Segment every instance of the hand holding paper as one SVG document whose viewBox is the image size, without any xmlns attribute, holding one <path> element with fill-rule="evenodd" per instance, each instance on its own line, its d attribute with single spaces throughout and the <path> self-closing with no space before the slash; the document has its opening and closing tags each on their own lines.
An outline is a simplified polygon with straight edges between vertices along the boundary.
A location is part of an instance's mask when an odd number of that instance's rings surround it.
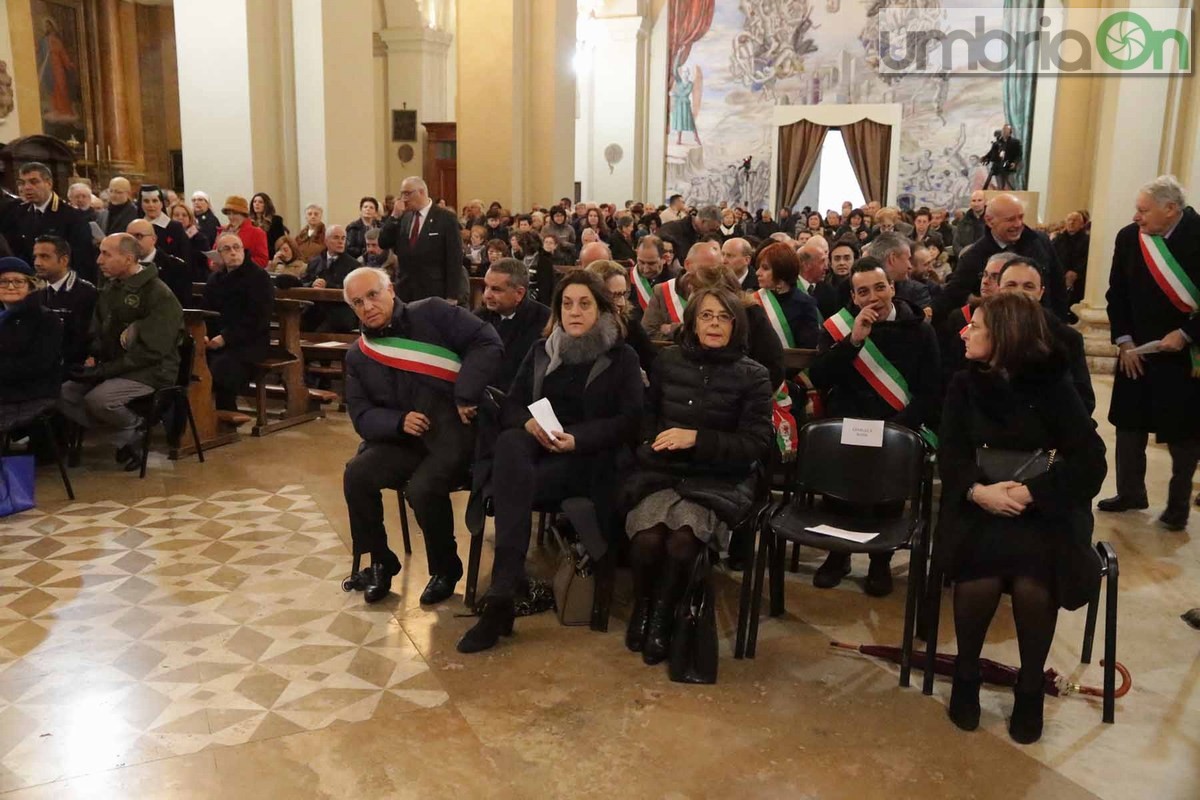
<svg viewBox="0 0 1200 800">
<path fill-rule="evenodd" d="M 556 416 L 551 403 L 547 398 L 542 398 L 527 406 L 533 417 L 533 421 L 547 437 L 548 442 L 542 442 L 544 446 L 551 445 L 558 440 L 556 436 L 563 433 L 563 427 Z"/>
</svg>

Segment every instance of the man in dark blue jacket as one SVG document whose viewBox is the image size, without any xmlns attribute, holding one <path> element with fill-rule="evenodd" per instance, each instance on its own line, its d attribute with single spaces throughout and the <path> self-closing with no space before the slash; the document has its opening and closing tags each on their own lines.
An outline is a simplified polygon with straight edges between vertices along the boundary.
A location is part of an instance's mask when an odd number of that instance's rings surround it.
<svg viewBox="0 0 1200 800">
<path fill-rule="evenodd" d="M 421 604 L 436 604 L 450 597 L 463 571 L 455 545 L 451 490 L 464 481 L 474 443 L 473 418 L 486 388 L 502 361 L 503 347 L 494 327 L 437 296 L 409 304 L 398 301 L 386 271 L 362 266 L 345 278 L 343 292 L 362 325 L 362 334 L 345 358 L 347 407 L 356 431 L 364 440 L 344 471 L 344 487 L 355 553 L 371 553 L 371 564 L 356 581 L 364 590 L 367 602 L 376 602 L 387 595 L 401 564 L 386 542 L 381 492 L 384 488 L 403 489 L 425 537 L 430 580 L 421 597 Z"/>
</svg>

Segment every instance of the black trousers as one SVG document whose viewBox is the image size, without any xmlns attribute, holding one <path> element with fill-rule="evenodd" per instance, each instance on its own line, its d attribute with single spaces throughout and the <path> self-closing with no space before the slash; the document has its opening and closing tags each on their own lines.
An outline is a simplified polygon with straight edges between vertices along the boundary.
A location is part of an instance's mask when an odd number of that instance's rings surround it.
<svg viewBox="0 0 1200 800">
<path fill-rule="evenodd" d="M 454 532 L 454 520 L 450 492 L 464 481 L 473 447 L 473 429 L 460 423 L 455 415 L 453 419 L 434 420 L 434 428 L 422 438 L 403 443 L 363 442 L 344 470 L 343 483 L 355 551 L 372 554 L 372 559 L 389 553 L 383 512 L 382 489 L 403 489 L 425 538 L 428 568 L 431 575 L 461 575 L 462 565 L 457 553 Z"/>
<path fill-rule="evenodd" d="M 533 508 L 559 504 L 564 499 L 590 495 L 593 457 L 573 454 L 553 454 L 546 451 L 525 429 L 514 428 L 503 431 L 496 443 L 492 483 L 496 533 L 496 551 L 493 566 L 490 594 L 497 597 L 512 597 L 525 575 L 525 561 L 530 539 Z"/>
<path fill-rule="evenodd" d="M 1149 436 L 1146 432 L 1117 429 L 1116 442 L 1116 475 L 1118 496 L 1135 499 L 1146 498 L 1145 474 L 1147 465 L 1146 452 Z M 1187 513 L 1189 509 L 1193 479 L 1200 456 L 1200 439 L 1167 444 L 1172 462 L 1172 476 L 1169 483 L 1167 510 L 1176 513 Z"/>
<path fill-rule="evenodd" d="M 218 410 L 237 411 L 237 395 L 253 376 L 253 362 L 236 353 L 218 350 L 208 352 L 209 366 L 212 376 L 215 405 Z"/>
</svg>

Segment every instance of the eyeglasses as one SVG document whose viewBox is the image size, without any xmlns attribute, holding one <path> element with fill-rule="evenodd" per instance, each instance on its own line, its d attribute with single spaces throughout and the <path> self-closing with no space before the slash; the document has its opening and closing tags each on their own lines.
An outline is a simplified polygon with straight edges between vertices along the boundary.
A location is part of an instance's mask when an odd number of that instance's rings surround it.
<svg viewBox="0 0 1200 800">
<path fill-rule="evenodd" d="M 354 309 L 360 309 L 364 307 L 366 301 L 370 301 L 373 305 L 377 303 L 384 293 L 383 289 L 374 289 L 367 292 L 364 298 L 354 298 L 348 302 Z"/>
<path fill-rule="evenodd" d="M 730 325 L 733 321 L 733 316 L 725 312 L 720 312 L 703 311 L 696 316 L 702 322 L 708 323 L 715 320 L 723 325 Z"/>
<path fill-rule="evenodd" d="M 985 271 L 982 275 L 982 280 L 986 283 L 999 284 L 1002 274 L 1001 272 L 994 273 Z"/>
<path fill-rule="evenodd" d="M 225 253 L 240 252 L 244 250 L 244 246 L 240 244 L 234 245 L 228 245 L 218 248 L 218 252 L 223 254 Z"/>
<path fill-rule="evenodd" d="M 20 288 L 23 286 L 28 286 L 29 282 L 23 278 L 16 279 L 6 279 L 0 280 L 0 288 L 15 289 Z"/>
</svg>

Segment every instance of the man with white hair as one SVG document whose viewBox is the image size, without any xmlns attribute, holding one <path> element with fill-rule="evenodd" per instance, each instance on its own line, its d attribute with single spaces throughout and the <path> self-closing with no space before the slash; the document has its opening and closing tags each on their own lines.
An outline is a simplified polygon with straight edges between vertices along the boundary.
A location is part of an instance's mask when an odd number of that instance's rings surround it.
<svg viewBox="0 0 1200 800">
<path fill-rule="evenodd" d="M 388 546 L 381 495 L 384 488 L 402 489 L 423 532 L 430 579 L 419 601 L 426 606 L 449 599 L 463 573 L 454 538 L 455 520 L 449 492 L 464 480 L 474 447 L 474 420 L 483 395 L 503 360 L 503 345 L 493 326 L 436 296 L 408 304 L 397 298 L 386 271 L 362 266 L 346 276 L 342 294 L 361 324 L 361 336 L 345 357 L 345 397 L 351 422 L 363 441 L 345 469 L 343 481 L 356 565 L 347 585 L 364 592 L 368 604 L 384 599 L 402 565 Z M 358 556 L 371 555 L 371 564 L 359 571 Z"/>
<path fill-rule="evenodd" d="M 468 284 L 463 259 L 459 222 L 453 211 L 434 205 L 429 197 L 426 183 L 418 176 L 405 178 L 391 215 L 383 223 L 380 236 L 380 246 L 395 253 L 398 259 L 397 290 L 400 297 L 407 302 L 440 296 L 452 303 L 466 302 Z"/>
<path fill-rule="evenodd" d="M 1108 420 L 1117 428 L 1116 451 L 1117 495 L 1099 502 L 1100 511 L 1114 512 L 1147 508 L 1145 451 L 1150 433 L 1167 446 L 1173 463 L 1166 508 L 1158 520 L 1170 531 L 1183 531 L 1187 525 L 1193 477 L 1200 455 L 1200 292 L 1200 218 L 1185 200 L 1183 189 L 1173 176 L 1161 176 L 1138 191 L 1133 222 L 1120 230 L 1116 237 L 1107 301 L 1112 340 L 1120 350 Z M 1156 342 L 1148 352 L 1139 353 L 1137 348 Z"/>
<path fill-rule="evenodd" d="M 319 289 L 342 289 L 347 276 L 361 265 L 346 250 L 347 237 L 344 225 L 330 225 L 325 236 L 325 251 L 310 260 L 301 281 L 304 286 Z M 303 330 L 314 330 L 318 332 L 348 332 L 354 329 L 354 319 L 347 308 L 340 306 L 329 307 L 318 302 L 305 311 Z"/>
<path fill-rule="evenodd" d="M 68 189 L 67 198 L 70 205 L 82 213 L 89 221 L 93 219 L 92 204 L 92 194 L 91 187 L 85 183 L 74 183 Z"/>
<path fill-rule="evenodd" d="M 1035 260 L 1044 270 L 1046 295 L 1043 301 L 1061 320 L 1068 321 L 1069 307 L 1063 269 L 1054 249 L 1046 235 L 1029 227 L 1024 224 L 1025 204 L 1015 195 L 1005 193 L 994 196 L 988 203 L 983 217 L 988 230 L 967 252 L 960 254 L 957 266 L 939 297 L 933 302 L 934 318 L 940 322 L 952 309 L 961 307 L 978 287 L 985 265 L 992 255 L 1002 251 L 1011 252 Z"/>
<path fill-rule="evenodd" d="M 604 260 L 613 260 L 609 246 L 601 241 L 596 241 L 585 243 L 580 251 L 578 267 L 585 268 L 595 261 Z"/>
</svg>

